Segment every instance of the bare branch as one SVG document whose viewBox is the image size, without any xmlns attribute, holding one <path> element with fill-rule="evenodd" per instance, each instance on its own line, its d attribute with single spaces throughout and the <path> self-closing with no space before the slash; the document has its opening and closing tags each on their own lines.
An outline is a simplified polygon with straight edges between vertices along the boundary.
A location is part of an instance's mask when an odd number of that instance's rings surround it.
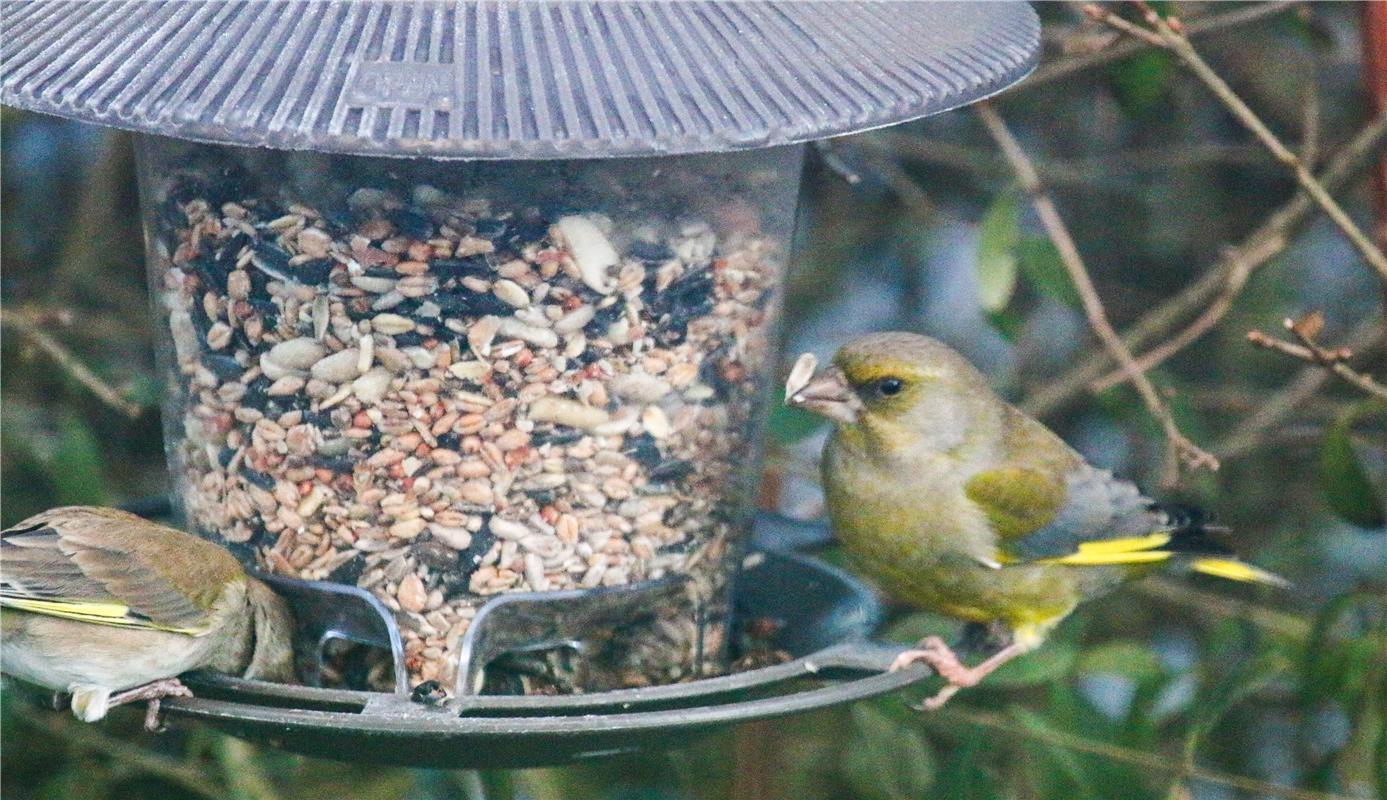
<svg viewBox="0 0 1387 800">
<path fill-rule="evenodd" d="M 863 166 L 869 168 L 897 197 L 901 202 L 913 212 L 923 218 L 933 216 L 937 210 L 936 205 L 907 172 L 900 166 L 887 149 L 870 137 L 863 137 L 859 143 L 864 154 L 865 162 Z"/>
<path fill-rule="evenodd" d="M 1145 49 L 1145 44 L 1135 40 L 1125 40 L 1095 52 L 1064 58 L 1041 66 L 1026 80 L 1017 86 L 1017 90 L 1025 90 L 1053 82 L 1085 70 L 1101 66 L 1133 56 Z M 1189 23 L 1186 34 L 1192 37 L 1214 33 L 1261 20 L 1295 8 L 1300 4 L 1293 2 L 1267 2 L 1215 15 L 1210 15 Z"/>
<path fill-rule="evenodd" d="M 1221 293 L 1226 293 L 1241 263 L 1253 274 L 1289 245 L 1293 233 L 1313 216 L 1316 206 L 1304 192 L 1298 192 L 1233 249 L 1228 251 L 1197 280 L 1177 295 L 1141 317 L 1123 337 L 1130 348 L 1140 347 L 1165 335 L 1190 314 L 1203 307 Z M 1115 361 L 1105 348 L 1095 352 L 1074 368 L 1032 393 L 1022 405 L 1027 412 L 1039 416 L 1051 413 L 1083 394 L 1092 381 L 1100 379 Z M 1387 114 L 1381 114 L 1368 124 L 1335 154 L 1321 174 L 1320 183 L 1333 190 L 1360 176 L 1365 163 L 1379 152 L 1387 133 Z M 1152 366 L 1174 354 L 1175 349 L 1170 349 L 1148 363 Z M 1236 253 L 1240 258 L 1230 260 L 1229 253 Z M 1195 321 L 1207 330 L 1211 325 Z"/>
<path fill-rule="evenodd" d="M 1167 147 L 1141 148 L 1069 160 L 1053 159 L 1036 165 L 1042 180 L 1049 185 L 1069 185 L 1090 186 L 1095 183 L 1106 183 L 1125 172 L 1132 173 L 1167 172 L 1174 169 L 1198 168 L 1212 164 L 1234 164 L 1242 166 L 1268 165 L 1261 148 L 1242 144 L 1211 143 L 1173 148 Z M 993 176 L 1010 173 L 1010 169 L 1003 159 L 986 152 L 954 142 L 887 129 L 870 135 L 898 156 L 909 161 Z M 1136 192 L 1140 189 L 1116 185 L 1104 187 L 1114 191 Z"/>
<path fill-rule="evenodd" d="M 1328 349 L 1315 341 L 1322 318 L 1316 325 L 1317 316 L 1307 316 L 1298 320 L 1286 319 L 1283 325 L 1299 343 L 1285 341 L 1256 330 L 1248 331 L 1247 340 L 1256 346 L 1275 351 L 1296 359 L 1317 365 L 1329 371 L 1364 392 L 1387 400 L 1387 387 L 1373 378 L 1350 367 L 1346 363 L 1353 355 L 1353 351 L 1346 347 Z"/>
<path fill-rule="evenodd" d="M 141 406 L 127 399 L 84 364 L 68 349 L 50 336 L 33 320 L 26 315 L 0 311 L 0 325 L 14 329 L 45 353 L 67 373 L 104 403 L 131 419 L 137 418 L 144 412 Z"/>
<path fill-rule="evenodd" d="M 1145 372 L 1161 364 L 1191 344 L 1217 325 L 1231 308 L 1257 266 L 1268 260 L 1285 246 L 1280 240 L 1264 240 L 1252 243 L 1261 248 L 1261 252 L 1246 254 L 1236 248 L 1227 248 L 1222 261 L 1230 265 L 1226 282 L 1212 303 L 1190 324 L 1169 339 L 1137 359 L 1137 364 Z M 1119 368 L 1092 382 L 1089 387 L 1093 392 L 1100 392 L 1127 381 L 1127 373 Z"/>
<path fill-rule="evenodd" d="M 1198 447 L 1180 431 L 1169 408 L 1149 379 L 1136 363 L 1134 358 L 1113 327 L 1075 243 L 1056 206 L 1042 184 L 1034 166 L 1000 116 L 990 104 L 984 102 L 975 107 L 979 117 L 1014 169 L 1023 187 L 1031 195 L 1032 204 L 1080 296 L 1090 326 L 1136 387 L 1148 410 L 1161 426 L 1167 440 L 1167 455 L 1163 479 L 1167 484 L 1178 480 L 1180 465 L 1218 469 L 1218 461 L 1214 456 Z"/>
<path fill-rule="evenodd" d="M 1297 182 L 1343 233 L 1383 281 L 1387 281 L 1387 256 L 1357 225 L 1312 173 L 1303 161 L 1275 135 L 1265 123 L 1232 89 L 1196 51 L 1185 34 L 1169 21 L 1148 9 L 1144 15 L 1150 28 L 1144 28 L 1121 18 L 1102 6 L 1090 4 L 1083 8 L 1091 17 L 1154 46 L 1161 47 L 1175 56 L 1208 88 L 1225 108 L 1262 143 L 1271 154 L 1291 171 Z"/>
<path fill-rule="evenodd" d="M 1282 389 L 1261 402 L 1253 413 L 1240 421 L 1237 426 L 1212 448 L 1222 459 L 1231 459 L 1243 455 L 1257 446 L 1266 432 L 1280 425 L 1295 409 L 1315 395 L 1333 374 L 1316 363 L 1305 367 Z M 1359 354 L 1372 350 L 1382 341 L 1384 332 L 1381 319 L 1368 318 L 1361 322 L 1345 337 L 1346 347 Z"/>
<path fill-rule="evenodd" d="M 1300 147 L 1300 160 L 1309 168 L 1313 168 L 1320 156 L 1321 114 L 1321 107 L 1317 82 L 1312 74 L 1303 89 L 1302 118 L 1302 129 Z"/>
<path fill-rule="evenodd" d="M 862 179 L 844 160 L 837 150 L 834 140 L 828 139 L 826 140 L 819 140 L 813 143 L 825 166 L 850 186 L 854 186 L 860 183 Z"/>
</svg>

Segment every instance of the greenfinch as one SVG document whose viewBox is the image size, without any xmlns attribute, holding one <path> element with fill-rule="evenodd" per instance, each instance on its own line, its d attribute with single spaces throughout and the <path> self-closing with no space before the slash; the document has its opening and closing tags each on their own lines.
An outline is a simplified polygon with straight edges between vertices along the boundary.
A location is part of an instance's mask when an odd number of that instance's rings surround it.
<svg viewBox="0 0 1387 800">
<path fill-rule="evenodd" d="M 4 673 L 70 696 L 73 715 L 88 723 L 103 718 L 111 706 L 147 700 L 146 727 L 157 728 L 159 698 L 191 694 L 175 676 L 196 668 L 275 682 L 293 680 L 292 617 L 284 601 L 262 582 L 250 577 L 235 558 L 216 544 L 122 511 L 92 507 L 62 507 L 32 517 L 0 533 L 0 666 Z"/>
<path fill-rule="evenodd" d="M 1168 562 L 1231 580 L 1280 584 L 1281 578 L 1235 559 L 1196 510 L 1152 501 L 1132 484 L 1091 465 L 1049 429 L 999 398 L 968 360 L 936 340 L 909 333 L 881 333 L 860 338 L 840 348 L 831 365 L 808 376 L 812 362 L 797 365 L 787 386 L 787 404 L 826 416 L 835 425 L 823 451 L 822 472 L 826 507 L 835 534 L 853 561 L 895 599 L 922 609 L 1008 631 L 1009 643 L 974 667 L 965 666 L 937 636 L 902 654 L 893 668 L 924 662 L 948 682 L 925 706 L 934 709 L 1010 660 L 1039 646 L 1052 629 L 1081 603 Z"/>
</svg>

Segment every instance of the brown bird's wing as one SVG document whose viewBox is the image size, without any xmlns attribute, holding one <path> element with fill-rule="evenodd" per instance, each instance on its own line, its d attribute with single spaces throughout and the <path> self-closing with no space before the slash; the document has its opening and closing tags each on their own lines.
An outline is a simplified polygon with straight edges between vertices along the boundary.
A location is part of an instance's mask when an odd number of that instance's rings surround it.
<svg viewBox="0 0 1387 800">
<path fill-rule="evenodd" d="M 112 509 L 85 507 L 67 507 L 44 512 L 0 533 L 0 604 L 32 612 L 109 625 L 162 629 L 197 635 L 208 631 L 211 610 L 229 583 L 245 576 L 240 564 L 220 547 L 185 533 Z"/>
</svg>

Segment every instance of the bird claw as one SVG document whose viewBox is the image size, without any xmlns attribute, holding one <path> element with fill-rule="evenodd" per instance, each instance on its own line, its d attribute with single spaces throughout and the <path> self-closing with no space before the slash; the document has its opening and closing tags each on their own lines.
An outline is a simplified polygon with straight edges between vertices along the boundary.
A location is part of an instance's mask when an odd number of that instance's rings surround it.
<svg viewBox="0 0 1387 800">
<path fill-rule="evenodd" d="M 915 649 L 904 651 L 897 656 L 889 668 L 893 673 L 914 663 L 925 663 L 952 685 L 963 688 L 975 685 L 981 677 L 975 675 L 973 670 L 963 665 L 952 649 L 940 637 L 930 636 L 920 641 Z"/>
<path fill-rule="evenodd" d="M 143 700 L 147 702 L 144 723 L 145 730 L 152 733 L 161 732 L 167 728 L 163 724 L 160 713 L 162 699 L 169 697 L 192 697 L 193 693 L 175 677 L 152 682 L 112 696 L 109 705 L 114 706 Z"/>
<path fill-rule="evenodd" d="M 925 663 L 947 681 L 947 685 L 933 696 L 911 707 L 918 711 L 934 711 L 946 704 L 960 689 L 975 686 L 987 672 L 964 666 L 950 646 L 938 637 L 932 636 L 921 640 L 915 649 L 904 651 L 897 656 L 889 668 L 892 673 L 915 663 Z"/>
<path fill-rule="evenodd" d="M 908 704 L 910 708 L 918 712 L 930 712 L 935 711 L 942 707 L 963 687 L 951 684 L 944 687 L 934 695 L 917 704 Z"/>
</svg>

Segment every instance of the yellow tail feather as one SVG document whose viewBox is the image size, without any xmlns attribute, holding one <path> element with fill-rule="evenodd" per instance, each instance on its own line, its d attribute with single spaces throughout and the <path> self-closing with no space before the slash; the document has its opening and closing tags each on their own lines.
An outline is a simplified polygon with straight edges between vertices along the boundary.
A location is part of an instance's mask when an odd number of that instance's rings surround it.
<svg viewBox="0 0 1387 800">
<path fill-rule="evenodd" d="M 1273 573 L 1245 563 L 1231 559 L 1217 558 L 1201 558 L 1192 562 L 1190 567 L 1193 571 L 1235 581 L 1261 583 L 1285 588 L 1291 585 L 1289 581 Z"/>
</svg>

